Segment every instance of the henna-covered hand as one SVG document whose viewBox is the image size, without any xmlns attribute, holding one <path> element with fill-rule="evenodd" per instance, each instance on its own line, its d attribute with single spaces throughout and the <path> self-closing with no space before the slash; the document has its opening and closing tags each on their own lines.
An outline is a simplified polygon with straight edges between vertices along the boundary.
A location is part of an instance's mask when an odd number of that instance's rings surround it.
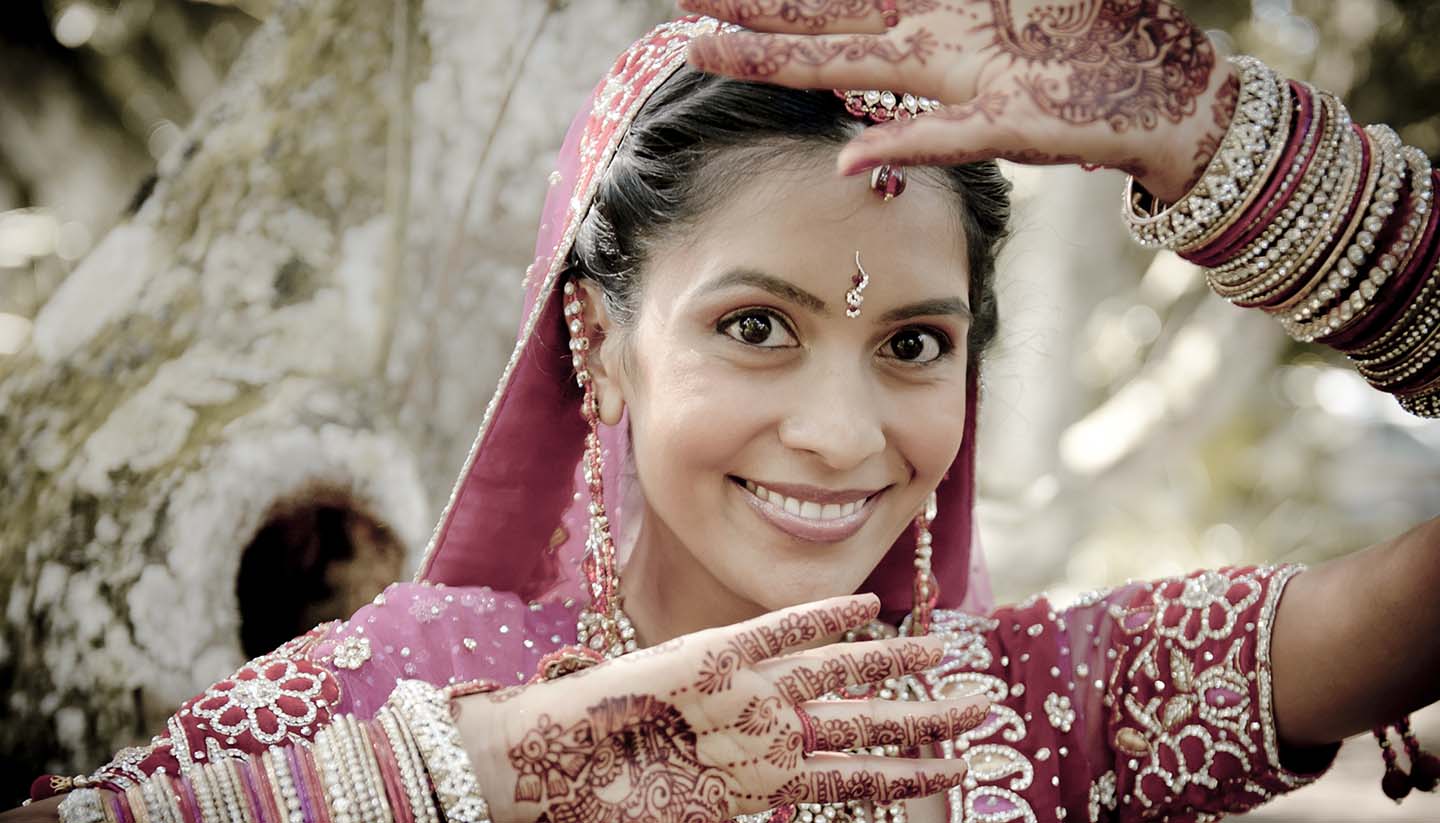
<svg viewBox="0 0 1440 823">
<path fill-rule="evenodd" d="M 511 691 L 500 704 L 481 695 L 456 701 L 459 723 L 497 822 L 544 820 L 554 823 L 708 822 L 765 810 L 781 803 L 861 799 L 884 801 L 933 793 L 957 784 L 964 776 L 963 761 L 925 758 L 892 760 L 836 753 L 876 745 L 898 745 L 908 750 L 956 736 L 982 723 L 990 709 L 982 699 L 921 703 L 816 698 L 934 667 L 942 656 L 942 643 L 936 638 L 902 638 L 846 644 L 831 642 L 875 618 L 879 601 L 864 594 L 795 607 L 734 626 L 689 635 L 646 654 L 623 657 L 586 670 L 585 676 L 538 683 Z"/>
<path fill-rule="evenodd" d="M 742 78 L 807 88 L 886 89 L 932 97 L 947 105 L 938 112 L 874 126 L 842 151 L 838 163 L 847 174 L 885 163 L 954 164 L 998 157 L 1033 164 L 1077 163 L 1118 168 L 1134 174 L 1161 198 L 1177 199 L 1200 175 L 1234 114 L 1237 75 L 1205 35 L 1169 0 L 900 0 L 900 24 L 887 30 L 878 0 L 680 0 L 680 7 L 741 24 L 753 30 L 700 38 L 691 46 L 691 62 L 703 69 Z"/>
</svg>

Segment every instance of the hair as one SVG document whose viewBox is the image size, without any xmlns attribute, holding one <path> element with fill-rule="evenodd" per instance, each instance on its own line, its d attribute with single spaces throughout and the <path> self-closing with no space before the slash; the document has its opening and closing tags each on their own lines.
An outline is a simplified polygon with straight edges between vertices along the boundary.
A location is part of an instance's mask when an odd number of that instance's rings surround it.
<svg viewBox="0 0 1440 823">
<path fill-rule="evenodd" d="M 642 288 L 641 271 L 656 246 L 697 223 L 714 204 L 759 173 L 821 147 L 841 147 L 865 127 L 833 92 L 798 90 L 705 74 L 685 65 L 659 87 L 641 109 L 621 143 L 578 232 L 566 266 L 571 272 L 600 286 L 608 316 L 621 329 L 634 321 Z M 955 194 L 959 227 L 965 235 L 970 278 L 969 297 L 974 319 L 968 334 L 969 359 L 976 364 L 995 336 L 997 319 L 994 279 L 996 257 L 1008 234 L 1011 186 L 993 161 L 934 168 L 931 173 Z"/>
</svg>

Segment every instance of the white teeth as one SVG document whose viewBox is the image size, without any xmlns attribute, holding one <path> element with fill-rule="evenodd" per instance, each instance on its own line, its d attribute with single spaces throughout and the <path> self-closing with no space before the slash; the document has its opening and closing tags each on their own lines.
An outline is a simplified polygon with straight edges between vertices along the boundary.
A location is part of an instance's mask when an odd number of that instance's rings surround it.
<svg viewBox="0 0 1440 823">
<path fill-rule="evenodd" d="M 853 515 L 864 506 L 868 498 L 842 504 L 830 503 L 824 504 L 792 498 L 767 489 L 747 479 L 744 483 L 746 489 L 759 498 L 784 509 L 787 513 L 808 519 L 822 521 L 833 520 Z"/>
</svg>

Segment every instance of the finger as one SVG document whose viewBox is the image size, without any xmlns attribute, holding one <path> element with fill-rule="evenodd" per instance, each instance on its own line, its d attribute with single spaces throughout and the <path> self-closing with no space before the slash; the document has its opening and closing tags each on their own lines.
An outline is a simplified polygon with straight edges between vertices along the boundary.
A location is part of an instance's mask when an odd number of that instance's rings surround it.
<svg viewBox="0 0 1440 823">
<path fill-rule="evenodd" d="M 826 753 L 818 753 L 804 762 L 797 773 L 767 798 L 772 807 L 796 803 L 827 803 L 861 800 L 884 802 L 926 796 L 960 785 L 966 773 L 966 761 L 959 759 L 912 759 Z"/>
<path fill-rule="evenodd" d="M 1038 158 L 1040 154 L 1031 147 L 1034 141 L 1021 133 L 1016 110 L 1025 108 L 1015 95 L 1005 92 L 986 92 L 960 105 L 948 105 L 912 118 L 879 124 L 867 128 L 841 150 L 836 163 L 843 174 L 855 174 L 883 164 L 919 166 L 947 166 L 998 158 L 1013 159 L 1024 157 Z M 1053 158 L 1053 162 L 1077 162 L 1066 158 Z"/>
<path fill-rule="evenodd" d="M 688 46 L 688 59 L 697 69 L 745 80 L 760 81 L 798 88 L 826 89 L 843 88 L 895 88 L 903 84 L 910 93 L 930 95 L 934 90 L 917 87 L 925 81 L 913 70 L 923 65 L 937 47 L 932 35 L 917 33 L 900 42 L 888 36 L 863 34 L 818 36 L 744 33 L 699 36 Z"/>
<path fill-rule="evenodd" d="M 679 8 L 688 12 L 701 14 L 743 26 L 756 31 L 780 33 L 813 34 L 880 33 L 887 29 L 877 0 L 813 0 L 807 3 L 796 3 L 791 0 L 744 0 L 679 0 Z"/>
<path fill-rule="evenodd" d="M 874 746 L 914 747 L 954 739 L 980 725 L 989 714 L 990 702 L 982 698 L 924 703 L 909 703 L 879 700 L 812 701 L 797 707 L 813 730 L 813 751 L 838 751 Z"/>
<path fill-rule="evenodd" d="M 758 670 L 769 676 L 782 697 L 795 704 L 802 703 L 839 690 L 850 685 L 864 685 L 907 674 L 920 672 L 938 665 L 944 654 L 943 638 L 928 636 L 919 638 L 904 638 L 835 645 L 790 655 L 784 658 L 769 662 Z"/>
<path fill-rule="evenodd" d="M 694 686 L 701 693 L 712 694 L 729 689 L 735 672 L 741 668 L 798 649 L 805 648 L 819 640 L 862 627 L 879 615 L 879 599 L 871 593 L 833 598 L 782 610 L 733 626 L 704 632 L 701 639 L 706 645 Z"/>
</svg>

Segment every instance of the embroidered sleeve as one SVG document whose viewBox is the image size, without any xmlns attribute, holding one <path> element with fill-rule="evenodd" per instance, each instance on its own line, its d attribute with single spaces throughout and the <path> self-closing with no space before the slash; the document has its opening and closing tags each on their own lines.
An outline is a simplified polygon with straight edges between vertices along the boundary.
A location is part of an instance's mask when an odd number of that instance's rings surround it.
<svg viewBox="0 0 1440 823">
<path fill-rule="evenodd" d="M 1089 596 L 1062 612 L 1039 598 L 982 619 L 947 612 L 936 623 L 949 634 L 951 654 L 933 676 L 937 697 L 983 689 L 996 704 L 989 721 L 956 742 L 955 753 L 971 762 L 971 784 L 952 799 L 952 821 L 991 823 L 1044 819 L 1106 821 L 1165 819 L 1206 820 L 1249 809 L 1320 776 L 1289 771 L 1281 763 L 1274 723 L 1269 662 L 1271 624 L 1285 585 L 1299 567 L 1203 571 L 1187 577 L 1126 586 Z"/>
<path fill-rule="evenodd" d="M 223 757 L 247 757 L 278 745 L 307 742 L 337 714 L 352 714 L 368 719 L 381 707 L 400 678 L 422 679 L 436 685 L 465 681 L 487 681 L 497 687 L 529 680 L 540 658 L 560 645 L 574 641 L 574 612 L 558 605 L 534 606 L 513 595 L 480 587 L 450 588 L 397 582 L 347 620 L 327 623 L 249 662 L 182 705 L 148 745 L 123 749 L 91 777 L 116 789 L 126 788 L 162 769 L 172 775 Z"/>
</svg>

